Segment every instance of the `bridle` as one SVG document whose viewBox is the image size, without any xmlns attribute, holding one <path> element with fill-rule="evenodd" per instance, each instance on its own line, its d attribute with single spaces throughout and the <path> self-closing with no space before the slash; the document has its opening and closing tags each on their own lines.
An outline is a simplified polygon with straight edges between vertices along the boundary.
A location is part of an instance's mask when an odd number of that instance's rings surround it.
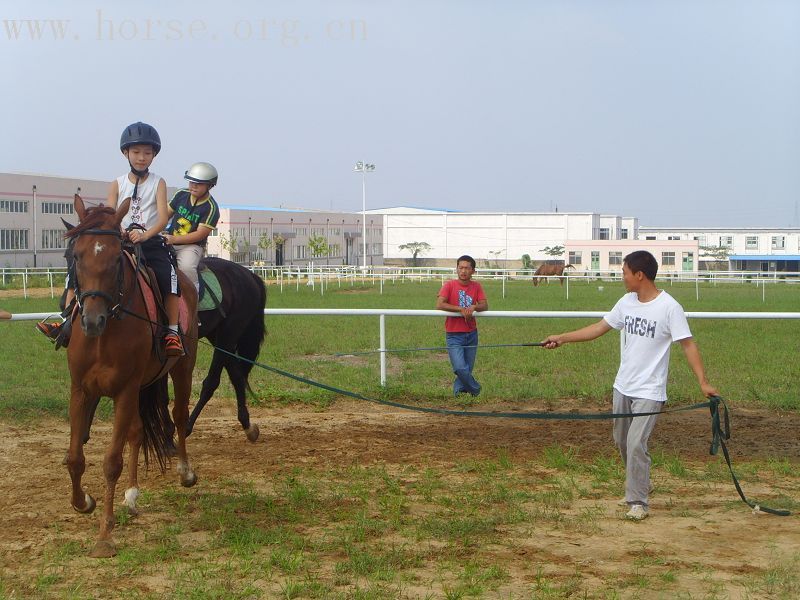
<svg viewBox="0 0 800 600">
<path fill-rule="evenodd" d="M 123 311 L 122 304 L 124 296 L 124 288 L 123 251 L 121 250 L 117 261 L 116 278 L 117 282 L 115 298 L 110 294 L 100 289 L 81 291 L 76 268 L 75 275 L 75 289 L 76 299 L 80 314 L 83 315 L 84 308 L 83 303 L 85 299 L 95 297 L 101 298 L 108 304 L 108 316 L 115 318 L 120 319 Z M 119 230 L 109 229 L 88 229 L 76 235 L 75 239 L 83 235 L 105 235 L 114 236 L 122 242 L 123 236 Z"/>
</svg>

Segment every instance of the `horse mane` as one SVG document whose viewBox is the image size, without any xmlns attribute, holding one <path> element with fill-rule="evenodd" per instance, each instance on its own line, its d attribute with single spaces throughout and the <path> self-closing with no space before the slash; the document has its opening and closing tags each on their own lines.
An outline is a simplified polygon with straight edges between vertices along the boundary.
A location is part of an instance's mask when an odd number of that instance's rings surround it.
<svg viewBox="0 0 800 600">
<path fill-rule="evenodd" d="M 72 239 L 76 237 L 87 230 L 97 228 L 105 223 L 109 216 L 113 217 L 116 213 L 115 209 L 104 205 L 93 207 L 87 209 L 82 220 L 73 228 L 67 231 L 64 235 L 65 239 Z"/>
</svg>

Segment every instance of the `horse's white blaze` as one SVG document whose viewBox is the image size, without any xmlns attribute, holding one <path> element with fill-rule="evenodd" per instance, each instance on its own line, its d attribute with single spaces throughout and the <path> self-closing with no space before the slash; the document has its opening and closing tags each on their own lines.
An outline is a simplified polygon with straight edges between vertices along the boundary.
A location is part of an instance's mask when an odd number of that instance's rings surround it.
<svg viewBox="0 0 800 600">
<path fill-rule="evenodd" d="M 129 488 L 125 491 L 124 498 L 125 498 L 123 504 L 131 508 L 135 508 L 136 504 L 139 494 L 139 488 Z"/>
<path fill-rule="evenodd" d="M 179 461 L 179 462 L 176 468 L 177 473 L 183 477 L 184 476 L 191 472 L 191 468 L 187 462 Z"/>
<path fill-rule="evenodd" d="M 102 252 L 104 250 L 105 246 L 98 241 L 96 241 L 94 248 L 94 252 L 95 256 Z"/>
</svg>

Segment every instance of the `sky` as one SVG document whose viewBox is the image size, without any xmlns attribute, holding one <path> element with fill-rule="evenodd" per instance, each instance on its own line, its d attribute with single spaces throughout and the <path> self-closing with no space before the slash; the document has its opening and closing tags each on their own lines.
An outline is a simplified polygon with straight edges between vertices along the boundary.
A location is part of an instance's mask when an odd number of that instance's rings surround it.
<svg viewBox="0 0 800 600">
<path fill-rule="evenodd" d="M 800 2 L 793 0 L 628 0 L 428 1 L 166 2 L 43 1 L 15 0 L 0 6 L 0 66 L 7 82 L 0 97 L 4 138 L 0 148 L 0 170 L 108 180 L 127 171 L 117 143 L 124 126 L 139 119 L 157 127 L 164 147 L 151 168 L 176 187 L 193 161 L 211 161 L 221 174 L 214 196 L 224 206 L 296 207 L 355 212 L 363 210 L 362 175 L 353 171 L 357 160 L 377 166 L 366 177 L 366 209 L 408 206 L 470 211 L 591 212 L 637 217 L 644 226 L 800 226 Z"/>
</svg>

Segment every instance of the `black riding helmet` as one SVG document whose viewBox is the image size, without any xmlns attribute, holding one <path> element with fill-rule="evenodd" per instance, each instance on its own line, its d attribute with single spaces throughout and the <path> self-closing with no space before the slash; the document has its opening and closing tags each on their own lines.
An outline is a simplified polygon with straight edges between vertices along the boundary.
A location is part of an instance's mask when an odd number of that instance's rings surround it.
<svg viewBox="0 0 800 600">
<path fill-rule="evenodd" d="M 161 142 L 160 137 L 155 128 L 148 124 L 141 122 L 137 122 L 126 127 L 121 136 L 120 143 L 120 150 L 123 151 L 131 146 L 141 144 L 148 144 L 152 146 L 154 151 L 154 155 L 158 154 L 161 148 Z"/>
</svg>

